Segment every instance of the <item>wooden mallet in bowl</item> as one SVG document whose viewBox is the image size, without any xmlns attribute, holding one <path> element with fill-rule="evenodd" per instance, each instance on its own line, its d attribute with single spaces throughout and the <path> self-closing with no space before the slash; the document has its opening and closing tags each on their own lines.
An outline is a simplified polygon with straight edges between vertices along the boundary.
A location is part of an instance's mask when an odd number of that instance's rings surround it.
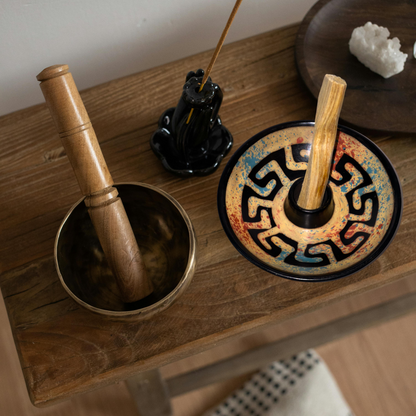
<svg viewBox="0 0 416 416">
<path fill-rule="evenodd" d="M 85 203 L 107 261 L 116 279 L 122 299 L 126 303 L 134 302 L 148 296 L 153 290 L 152 283 L 149 278 L 134 234 L 125 210 L 103 156 L 95 133 L 86 110 L 69 69 L 67 65 L 56 65 L 44 69 L 37 77 L 42 91 L 67 155 L 73 168 L 82 193 L 85 197 Z"/>
</svg>

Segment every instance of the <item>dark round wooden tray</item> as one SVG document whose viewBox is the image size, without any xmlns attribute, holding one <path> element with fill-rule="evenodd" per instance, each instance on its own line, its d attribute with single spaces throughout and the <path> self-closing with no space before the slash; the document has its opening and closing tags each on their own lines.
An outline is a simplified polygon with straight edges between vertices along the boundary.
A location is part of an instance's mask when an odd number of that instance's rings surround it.
<svg viewBox="0 0 416 416">
<path fill-rule="evenodd" d="M 298 70 L 308 89 L 317 98 L 325 74 L 333 74 L 341 77 L 347 82 L 348 86 L 341 114 L 341 119 L 358 127 L 389 132 L 416 132 L 416 60 L 413 56 L 413 46 L 416 40 L 415 24 L 416 10 L 416 1 L 366 0 L 320 0 L 312 7 L 303 20 L 299 29 L 295 48 Z M 403 72 L 386 79 L 365 67 L 349 51 L 348 43 L 354 28 L 363 25 L 369 21 L 390 30 L 390 38 L 398 37 L 401 42 L 401 51 L 408 54 Z"/>
</svg>

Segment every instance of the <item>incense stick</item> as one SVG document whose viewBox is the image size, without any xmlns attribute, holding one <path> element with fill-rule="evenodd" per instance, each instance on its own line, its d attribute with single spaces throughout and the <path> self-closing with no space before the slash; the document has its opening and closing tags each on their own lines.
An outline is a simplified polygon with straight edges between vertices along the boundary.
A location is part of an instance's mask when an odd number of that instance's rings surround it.
<svg viewBox="0 0 416 416">
<path fill-rule="evenodd" d="M 218 56 L 222 47 L 229 30 L 237 12 L 239 7 L 243 0 L 237 0 L 232 11 L 225 27 L 219 40 L 213 55 L 206 71 L 202 80 L 199 92 L 201 92 L 208 78 Z M 193 111 L 193 107 L 189 114 L 186 124 L 189 124 Z"/>
</svg>

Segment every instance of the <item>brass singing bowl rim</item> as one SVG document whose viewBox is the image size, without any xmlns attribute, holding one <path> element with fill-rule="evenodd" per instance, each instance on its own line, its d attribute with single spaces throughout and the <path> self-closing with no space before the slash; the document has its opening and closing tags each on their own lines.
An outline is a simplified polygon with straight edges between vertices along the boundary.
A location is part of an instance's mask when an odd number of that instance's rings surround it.
<svg viewBox="0 0 416 416">
<path fill-rule="evenodd" d="M 178 211 L 184 222 L 188 231 L 189 241 L 188 259 L 186 268 L 181 278 L 175 287 L 165 297 L 150 305 L 137 309 L 118 311 L 100 308 L 92 305 L 75 295 L 68 286 L 61 272 L 58 259 L 58 247 L 61 234 L 66 223 L 75 209 L 84 201 L 85 197 L 80 198 L 68 211 L 61 224 L 56 235 L 54 246 L 54 260 L 59 279 L 66 292 L 79 304 L 88 310 L 105 316 L 116 318 L 124 318 L 147 319 L 165 310 L 183 293 L 190 284 L 196 268 L 196 237 L 192 222 L 183 207 L 173 197 L 163 190 L 152 185 L 139 182 L 125 182 L 113 184 L 116 187 L 122 185 L 131 185 L 146 188 L 158 193 L 169 201 Z"/>
</svg>

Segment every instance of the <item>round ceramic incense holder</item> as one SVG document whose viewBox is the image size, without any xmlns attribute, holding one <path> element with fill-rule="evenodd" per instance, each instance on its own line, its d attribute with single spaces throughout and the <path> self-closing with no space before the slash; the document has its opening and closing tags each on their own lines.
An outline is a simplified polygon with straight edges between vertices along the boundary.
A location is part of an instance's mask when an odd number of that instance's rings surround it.
<svg viewBox="0 0 416 416">
<path fill-rule="evenodd" d="M 327 281 L 347 276 L 365 267 L 377 258 L 388 246 L 395 234 L 399 225 L 402 211 L 402 197 L 400 184 L 396 173 L 389 160 L 379 148 L 365 136 L 347 127 L 339 126 L 330 179 L 325 194 L 323 206 L 315 212 L 304 210 L 298 206 L 296 197 L 305 174 L 314 132 L 314 122 L 301 121 L 282 124 L 267 129 L 257 134 L 241 146 L 232 157 L 226 166 L 220 181 L 218 193 L 218 208 L 221 221 L 228 238 L 242 255 L 259 267 L 280 277 L 303 281 Z"/>
</svg>

